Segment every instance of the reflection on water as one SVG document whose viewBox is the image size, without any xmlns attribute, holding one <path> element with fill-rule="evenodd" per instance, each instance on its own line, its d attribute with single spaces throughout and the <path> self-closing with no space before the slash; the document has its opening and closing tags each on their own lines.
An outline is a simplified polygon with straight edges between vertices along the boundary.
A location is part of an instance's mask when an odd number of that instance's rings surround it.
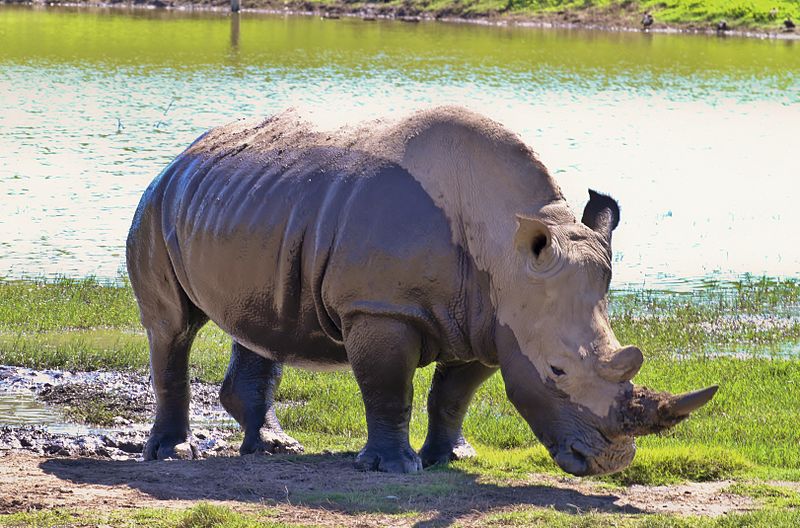
<svg viewBox="0 0 800 528">
<path fill-rule="evenodd" d="M 33 426 L 46 426 L 50 432 L 70 434 L 87 434 L 93 430 L 83 425 L 66 422 L 64 417 L 53 409 L 37 401 L 32 393 L 26 391 L 16 392 L 8 392 L 0 389 L 0 425 Z"/>
<path fill-rule="evenodd" d="M 232 50 L 237 50 L 239 46 L 240 19 L 239 12 L 230 14 L 230 45 Z"/>
<path fill-rule="evenodd" d="M 698 37 L 398 23 L 148 11 L 37 9 L 2 7 L 0 11 L 0 90 L 4 111 L 0 113 L 0 275 L 53 274 L 115 276 L 123 264 L 125 234 L 138 198 L 152 177 L 203 130 L 241 116 L 263 115 L 296 105 L 325 127 L 387 114 L 396 115 L 425 105 L 459 103 L 491 116 L 521 134 L 553 172 L 576 211 L 581 210 L 589 186 L 615 195 L 622 205 L 622 222 L 615 236 L 615 287 L 631 284 L 682 289 L 710 275 L 729 278 L 745 272 L 794 277 L 800 269 L 800 246 L 796 151 L 800 128 L 800 50 L 795 43 Z"/>
</svg>

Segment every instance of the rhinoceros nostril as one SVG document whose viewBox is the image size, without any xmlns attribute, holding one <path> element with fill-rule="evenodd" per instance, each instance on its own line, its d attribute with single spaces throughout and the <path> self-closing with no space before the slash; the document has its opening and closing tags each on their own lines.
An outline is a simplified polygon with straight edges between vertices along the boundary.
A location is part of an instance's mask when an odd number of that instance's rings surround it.
<svg viewBox="0 0 800 528">
<path fill-rule="evenodd" d="M 563 449 L 558 452 L 554 458 L 557 464 L 565 471 L 577 476 L 583 476 L 589 473 L 589 464 L 585 456 L 571 447 L 568 449 Z"/>
<path fill-rule="evenodd" d="M 593 457 L 593 451 L 587 445 L 580 441 L 578 441 L 573 443 L 570 447 L 571 451 L 577 456 L 585 460 L 589 459 Z"/>
</svg>

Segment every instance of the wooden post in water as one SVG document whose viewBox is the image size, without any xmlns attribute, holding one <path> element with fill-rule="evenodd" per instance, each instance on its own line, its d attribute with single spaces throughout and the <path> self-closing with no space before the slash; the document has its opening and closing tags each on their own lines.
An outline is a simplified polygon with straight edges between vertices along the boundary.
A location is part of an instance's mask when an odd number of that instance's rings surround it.
<svg viewBox="0 0 800 528">
<path fill-rule="evenodd" d="M 240 20 L 240 14 L 235 12 L 231 16 L 230 39 L 230 44 L 232 49 L 237 51 L 239 44 Z"/>
<path fill-rule="evenodd" d="M 236 13 L 238 13 L 240 9 L 240 0 L 231 0 L 230 7 L 231 5 L 231 12 Z"/>
</svg>

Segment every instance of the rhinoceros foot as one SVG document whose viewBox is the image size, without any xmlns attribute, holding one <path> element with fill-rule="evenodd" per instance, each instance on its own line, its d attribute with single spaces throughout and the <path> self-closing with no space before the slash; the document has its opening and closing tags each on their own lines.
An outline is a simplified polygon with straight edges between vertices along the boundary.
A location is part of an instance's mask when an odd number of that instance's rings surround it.
<svg viewBox="0 0 800 528">
<path fill-rule="evenodd" d="M 179 438 L 174 435 L 166 434 L 152 433 L 145 445 L 142 453 L 144 460 L 161 460 L 176 459 L 189 460 L 198 458 L 198 450 L 194 443 L 184 438 Z"/>
<path fill-rule="evenodd" d="M 299 454 L 304 452 L 304 448 L 302 444 L 282 431 L 275 431 L 265 428 L 260 431 L 259 437 L 254 439 L 245 438 L 240 448 L 240 454 L 244 455 L 255 453 L 280 454 Z"/>
<path fill-rule="evenodd" d="M 392 473 L 412 473 L 422 471 L 422 463 L 420 457 L 408 446 L 399 451 L 388 449 L 381 449 L 377 447 L 372 447 L 368 445 L 357 456 L 355 462 L 356 468 L 365 471 L 378 471 Z"/>
<path fill-rule="evenodd" d="M 420 455 L 422 462 L 424 468 L 436 465 L 446 464 L 454 460 L 458 460 L 470 458 L 478 456 L 475 450 L 461 435 L 455 443 L 444 442 L 436 444 L 426 442 L 420 451 Z"/>
</svg>

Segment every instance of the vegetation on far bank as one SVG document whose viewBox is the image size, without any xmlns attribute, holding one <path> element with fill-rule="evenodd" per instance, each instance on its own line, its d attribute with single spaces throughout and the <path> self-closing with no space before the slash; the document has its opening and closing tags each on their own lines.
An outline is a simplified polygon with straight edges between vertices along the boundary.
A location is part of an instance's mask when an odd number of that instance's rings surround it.
<svg viewBox="0 0 800 528">
<path fill-rule="evenodd" d="M 554 22 L 640 27 L 643 12 L 648 11 L 655 17 L 655 27 L 666 25 L 680 27 L 715 27 L 717 22 L 725 19 L 730 27 L 744 27 L 778 31 L 783 29 L 783 21 L 788 17 L 795 19 L 800 18 L 800 3 L 793 0 L 570 0 L 390 0 L 386 2 L 366 2 L 342 0 L 295 0 L 289 5 L 330 7 L 335 6 L 348 11 L 365 9 L 392 10 L 406 15 L 423 14 L 440 17 L 454 16 L 469 18 L 499 17 L 540 19 Z M 244 7 L 251 1 L 254 7 L 264 0 L 243 0 Z"/>
<path fill-rule="evenodd" d="M 715 29 L 719 21 L 726 21 L 730 29 L 753 29 L 770 32 L 779 32 L 785 30 L 783 23 L 788 17 L 797 23 L 800 18 L 800 2 L 794 0 L 530 0 L 268 0 L 240 0 L 243 9 L 266 9 L 339 13 L 370 14 L 403 18 L 420 16 L 436 18 L 500 19 L 609 27 L 640 28 L 643 12 L 649 11 L 655 18 L 653 28 L 668 27 L 687 29 Z M 226 7 L 230 4 L 229 0 L 144 0 L 135 4 L 146 3 L 157 7 L 187 5 Z M 103 0 L 77 0 L 87 4 L 104 4 Z M 17 3 L 25 0 L 2 0 L 8 3 Z M 123 4 L 122 0 L 111 0 L 110 4 Z"/>
</svg>

